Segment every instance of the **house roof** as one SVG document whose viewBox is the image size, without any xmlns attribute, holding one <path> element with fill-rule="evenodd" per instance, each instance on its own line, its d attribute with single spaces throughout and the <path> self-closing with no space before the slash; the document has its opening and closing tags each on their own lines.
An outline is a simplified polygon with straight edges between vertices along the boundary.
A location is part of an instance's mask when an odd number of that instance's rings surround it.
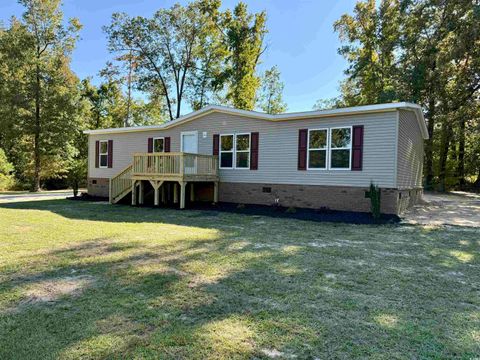
<svg viewBox="0 0 480 360">
<path fill-rule="evenodd" d="M 255 111 L 242 110 L 224 106 L 215 105 L 211 105 L 185 115 L 177 119 L 158 125 L 116 128 L 89 130 L 84 131 L 85 134 L 105 134 L 135 132 L 158 130 L 165 130 L 193 120 L 211 113 L 222 113 L 275 122 L 280 121 L 284 121 L 347 115 L 364 114 L 398 110 L 409 110 L 414 112 L 415 114 L 424 139 L 428 139 L 428 132 L 421 107 L 415 104 L 406 102 L 381 104 L 361 106 L 333 109 L 303 112 L 287 113 L 273 115 Z"/>
</svg>

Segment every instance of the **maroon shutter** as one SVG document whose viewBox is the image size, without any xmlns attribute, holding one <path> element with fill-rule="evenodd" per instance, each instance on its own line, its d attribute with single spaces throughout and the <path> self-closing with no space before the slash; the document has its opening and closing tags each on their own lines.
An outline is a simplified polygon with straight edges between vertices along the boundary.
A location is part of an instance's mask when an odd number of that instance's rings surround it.
<svg viewBox="0 0 480 360">
<path fill-rule="evenodd" d="M 363 163 L 363 146 L 364 128 L 363 124 L 358 126 L 353 126 L 352 149 L 352 162 L 351 171 L 361 171 Z"/>
<path fill-rule="evenodd" d="M 99 143 L 101 142 L 97 141 L 95 143 L 95 168 L 99 168 L 99 145 L 100 147 Z"/>
<path fill-rule="evenodd" d="M 214 134 L 213 137 L 213 155 L 219 156 L 219 134 Z"/>
<path fill-rule="evenodd" d="M 148 138 L 147 152 L 149 153 L 153 153 L 153 138 Z"/>
<path fill-rule="evenodd" d="M 250 161 L 250 170 L 257 170 L 258 168 L 258 163 L 259 143 L 259 133 L 257 132 L 252 132 L 251 135 L 251 140 Z"/>
<path fill-rule="evenodd" d="M 308 129 L 301 129 L 299 130 L 298 151 L 298 170 L 306 170 L 307 166 L 307 153 Z"/>
<path fill-rule="evenodd" d="M 165 137 L 164 140 L 164 152 L 168 152 L 172 151 L 170 150 L 170 146 L 171 140 L 170 142 L 170 137 Z"/>
<path fill-rule="evenodd" d="M 108 168 L 112 168 L 113 166 L 113 140 L 108 140 Z"/>
</svg>

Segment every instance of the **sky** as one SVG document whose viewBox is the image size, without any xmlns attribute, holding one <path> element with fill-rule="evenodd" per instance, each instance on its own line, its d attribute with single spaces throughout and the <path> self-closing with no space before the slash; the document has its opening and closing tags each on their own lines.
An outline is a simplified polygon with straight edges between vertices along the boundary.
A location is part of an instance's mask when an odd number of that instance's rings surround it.
<svg viewBox="0 0 480 360">
<path fill-rule="evenodd" d="M 356 0 L 341 0 L 337 1 L 325 0 L 244 0 L 248 5 L 251 12 L 267 11 L 267 27 L 269 31 L 266 37 L 267 50 L 264 54 L 259 70 L 262 71 L 275 65 L 280 69 L 282 79 L 285 84 L 284 99 L 290 112 L 311 110 L 317 99 L 335 97 L 339 92 L 339 81 L 344 77 L 343 72 L 348 64 L 336 51 L 340 45 L 337 34 L 333 30 L 333 23 L 343 14 L 352 12 Z M 108 52 L 106 37 L 101 27 L 109 24 L 113 12 L 125 12 L 131 15 L 151 16 L 157 9 L 172 6 L 175 2 L 186 3 L 186 1 L 164 0 L 63 0 L 63 8 L 65 18 L 78 17 L 83 26 L 79 41 L 72 57 L 72 68 L 79 78 L 93 77 L 94 83 L 99 83 L 98 73 L 113 56 Z M 0 21 L 7 25 L 11 15 L 21 16 L 23 9 L 15 0 L 0 0 Z M 222 9 L 233 8 L 239 0 L 222 0 Z"/>
</svg>

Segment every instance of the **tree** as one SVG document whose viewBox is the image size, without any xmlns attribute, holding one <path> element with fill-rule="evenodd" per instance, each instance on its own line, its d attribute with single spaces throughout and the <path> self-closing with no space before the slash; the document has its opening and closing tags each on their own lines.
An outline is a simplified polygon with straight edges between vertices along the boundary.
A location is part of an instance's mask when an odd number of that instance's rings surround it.
<svg viewBox="0 0 480 360">
<path fill-rule="evenodd" d="M 84 79 L 82 82 L 82 97 L 88 102 L 88 110 L 85 117 L 89 129 L 95 129 L 113 127 L 123 127 L 126 116 L 126 101 L 121 91 L 119 83 L 112 81 L 106 82 L 101 84 L 97 87 L 91 83 L 90 79 Z"/>
<path fill-rule="evenodd" d="M 280 81 L 280 72 L 276 66 L 274 66 L 270 69 L 265 71 L 264 75 L 262 77 L 262 81 L 261 92 L 258 98 L 258 106 L 265 112 L 269 114 L 277 114 L 282 113 L 286 111 L 287 107 L 286 103 L 284 103 L 282 96 L 283 95 L 284 83 Z"/>
<path fill-rule="evenodd" d="M 347 80 L 342 83 L 342 91 L 345 95 L 344 100 L 347 106 L 381 103 L 393 101 L 397 99 L 394 85 L 397 72 L 395 66 L 395 52 L 398 46 L 400 32 L 400 0 L 382 0 L 378 9 L 375 0 L 358 1 L 355 7 L 353 15 L 346 14 L 334 23 L 334 28 L 339 34 L 340 41 L 347 43 L 338 50 L 349 62 L 349 66 L 345 72 Z"/>
<path fill-rule="evenodd" d="M 328 98 L 326 99 L 321 99 L 317 100 L 313 107 L 313 110 L 324 110 L 337 108 L 341 107 L 341 104 L 340 99 L 336 98 Z"/>
<path fill-rule="evenodd" d="M 441 190 L 456 184 L 464 185 L 468 176 L 465 169 L 475 167 L 466 165 L 466 153 L 470 152 L 468 139 L 475 137 L 470 133 L 478 119 L 478 108 L 480 85 L 480 6 L 470 0 L 451 1 L 429 0 L 402 1 L 398 0 L 383 0 L 376 7 L 375 0 L 357 2 L 353 15 L 344 15 L 334 25 L 345 45 L 339 51 L 350 63 L 346 72 L 347 78 L 342 84 L 342 102 L 348 105 L 395 101 L 410 101 L 420 104 L 425 110 L 429 137 L 425 145 L 425 182 L 427 188 L 436 186 Z"/>
<path fill-rule="evenodd" d="M 212 28 L 211 19 L 202 9 L 205 4 L 198 2 L 193 2 L 185 6 L 177 4 L 170 8 L 158 10 L 151 19 L 140 17 L 131 18 L 127 15 L 117 13 L 113 15 L 111 25 L 104 28 L 108 38 L 110 51 L 117 53 L 131 50 L 138 62 L 135 71 L 138 77 L 138 89 L 148 92 L 155 88 L 161 88 L 161 94 L 164 98 L 170 120 L 180 117 L 182 110 L 182 106 L 189 93 L 194 94 L 202 84 L 194 79 L 198 75 L 197 71 L 201 67 L 200 62 L 206 58 L 204 44 L 216 33 L 207 31 Z M 188 85 L 193 87 L 188 89 Z"/>
<path fill-rule="evenodd" d="M 71 139 L 72 130 L 77 128 L 79 102 L 78 80 L 69 68 L 70 56 L 75 44 L 80 25 L 76 19 L 71 19 L 68 26 L 63 26 L 63 17 L 60 7 L 60 0 L 19 0 L 25 8 L 22 20 L 12 19 L 10 28 L 3 30 L 0 41 L 0 54 L 2 54 L 3 81 L 4 104 L 10 111 L 7 117 L 2 119 L 3 125 L 11 128 L 17 139 L 16 145 L 10 145 L 11 153 L 24 154 L 18 157 L 24 175 L 31 180 L 31 190 L 39 191 L 41 178 L 45 176 L 55 176 L 63 171 L 61 164 L 65 159 L 65 146 Z"/>
<path fill-rule="evenodd" d="M 260 85 L 260 80 L 256 73 L 256 68 L 265 49 L 263 45 L 264 37 L 267 32 L 266 25 L 266 14 L 264 11 L 253 15 L 248 13 L 248 9 L 245 3 L 239 2 L 232 13 L 228 9 L 223 15 L 223 25 L 226 30 L 226 42 L 229 53 L 227 60 L 227 67 L 223 75 L 223 80 L 227 80 L 228 86 L 226 97 L 233 105 L 236 109 L 253 110 L 255 106 L 256 93 Z"/>
</svg>

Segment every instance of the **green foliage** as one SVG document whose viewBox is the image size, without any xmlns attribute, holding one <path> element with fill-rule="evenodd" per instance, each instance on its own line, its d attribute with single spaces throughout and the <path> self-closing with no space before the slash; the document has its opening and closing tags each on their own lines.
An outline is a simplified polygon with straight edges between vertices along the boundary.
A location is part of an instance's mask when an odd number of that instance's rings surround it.
<svg viewBox="0 0 480 360">
<path fill-rule="evenodd" d="M 476 141 L 478 137 L 480 105 L 480 6 L 471 1 L 454 1 L 418 0 L 414 1 L 388 0 L 379 1 L 358 1 L 352 15 L 345 14 L 333 25 L 344 45 L 338 51 L 350 62 L 346 72 L 347 78 L 341 83 L 342 97 L 341 102 L 348 106 L 397 101 L 410 101 L 420 104 L 425 111 L 430 138 L 425 145 L 425 171 L 427 188 L 437 184 L 442 190 L 454 185 L 465 185 L 466 179 L 480 173 L 480 164 L 474 155 L 477 151 Z"/>
<path fill-rule="evenodd" d="M 72 19 L 65 26 L 59 0 L 23 0 L 19 3 L 25 6 L 25 12 L 21 20 L 12 17 L 9 27 L 0 32 L 0 92 L 3 98 L 0 106 L 1 128 L 6 130 L 0 139 L 0 145 L 4 148 L 14 164 L 18 176 L 29 182 L 33 190 L 39 190 L 41 178 L 61 176 L 68 160 L 65 148 L 73 141 L 81 119 L 81 102 L 77 77 L 70 70 L 70 56 L 78 36 L 80 25 L 77 19 Z"/>
<path fill-rule="evenodd" d="M 119 54 L 127 52 L 135 58 L 136 85 L 138 89 L 151 94 L 159 91 L 164 100 L 169 120 L 180 117 L 183 102 L 189 98 L 194 108 L 202 106 L 208 102 L 208 92 L 212 90 L 213 78 L 218 72 L 218 67 L 222 59 L 219 37 L 219 33 L 212 19 L 204 10 L 206 2 L 195 1 L 185 6 L 176 4 L 170 8 L 158 10 L 152 18 L 138 17 L 132 18 L 125 14 L 115 13 L 112 17 L 112 23 L 104 28 L 109 40 L 109 48 L 111 52 Z M 213 2 L 207 2 L 213 12 L 220 5 Z"/>
<path fill-rule="evenodd" d="M 325 110 L 337 108 L 342 107 L 341 102 L 341 100 L 337 98 L 330 98 L 328 99 L 321 99 L 317 100 L 313 107 L 313 110 Z"/>
<path fill-rule="evenodd" d="M 228 87 L 226 98 L 232 103 L 235 108 L 247 110 L 254 110 L 255 104 L 256 92 L 260 85 L 260 80 L 256 73 L 256 69 L 261 55 L 264 50 L 263 45 L 264 36 L 267 32 L 266 25 L 266 12 L 261 12 L 253 15 L 248 13 L 247 5 L 242 2 L 237 4 L 232 14 L 228 9 L 223 16 L 223 25 L 226 30 L 226 41 L 229 54 L 227 60 L 227 66 L 224 75 L 228 83 Z"/>
<path fill-rule="evenodd" d="M 14 184 L 14 179 L 11 173 L 12 173 L 14 169 L 13 166 L 8 160 L 3 149 L 0 148 L 0 190 L 8 190 L 12 188 Z"/>
<path fill-rule="evenodd" d="M 87 160 L 84 158 L 75 158 L 70 160 L 67 176 L 67 180 L 70 187 L 71 185 L 75 198 L 78 194 L 78 190 L 81 185 L 84 184 L 87 176 Z"/>
<path fill-rule="evenodd" d="M 372 183 L 370 185 L 369 191 L 369 195 L 371 206 L 371 212 L 374 219 L 376 220 L 380 219 L 381 215 L 381 191 L 378 186 Z"/>
<path fill-rule="evenodd" d="M 280 81 L 280 72 L 277 67 L 278 66 L 274 66 L 270 69 L 265 71 L 264 75 L 262 77 L 262 82 L 261 91 L 257 101 L 260 108 L 265 112 L 269 114 L 277 114 L 282 113 L 286 111 L 287 107 L 286 103 L 284 103 L 282 96 L 283 95 L 284 83 Z"/>
</svg>

